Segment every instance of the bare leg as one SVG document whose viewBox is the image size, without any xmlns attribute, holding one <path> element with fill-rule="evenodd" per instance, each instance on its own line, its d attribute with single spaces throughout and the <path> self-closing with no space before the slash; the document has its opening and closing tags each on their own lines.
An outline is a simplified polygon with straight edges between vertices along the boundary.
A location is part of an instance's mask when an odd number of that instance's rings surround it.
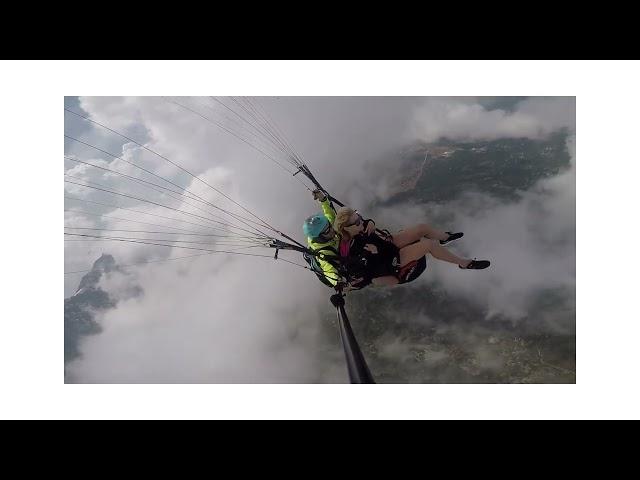
<svg viewBox="0 0 640 480">
<path fill-rule="evenodd" d="M 399 283 L 399 281 L 397 277 L 393 276 L 383 276 L 381 277 L 377 277 L 372 279 L 372 283 L 376 286 L 386 286 L 395 285 Z"/>
<path fill-rule="evenodd" d="M 398 248 L 402 248 L 418 240 L 423 237 L 426 237 L 430 239 L 445 240 L 449 237 L 446 233 L 435 229 L 427 224 L 420 224 L 418 225 L 407 229 L 393 235 L 393 242 Z"/>
<path fill-rule="evenodd" d="M 434 258 L 465 267 L 469 264 L 471 260 L 458 257 L 442 246 L 435 240 L 422 239 L 417 243 L 412 244 L 400 249 L 400 260 L 401 266 L 405 266 L 410 262 L 419 259 L 428 253 L 430 253 Z"/>
</svg>

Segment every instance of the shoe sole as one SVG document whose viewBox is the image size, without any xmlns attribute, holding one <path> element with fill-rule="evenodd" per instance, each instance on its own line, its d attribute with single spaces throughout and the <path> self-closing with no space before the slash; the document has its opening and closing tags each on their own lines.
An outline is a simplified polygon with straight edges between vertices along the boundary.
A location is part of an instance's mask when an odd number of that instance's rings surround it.
<svg viewBox="0 0 640 480">
<path fill-rule="evenodd" d="M 445 243 L 440 243 L 441 246 L 447 246 L 461 239 L 463 237 L 460 237 L 449 241 Z"/>
<path fill-rule="evenodd" d="M 489 268 L 491 265 L 490 261 L 489 263 L 486 267 L 480 268 L 470 268 L 466 267 L 466 268 L 459 266 L 457 266 L 461 269 L 477 270 L 481 270 Z"/>
</svg>

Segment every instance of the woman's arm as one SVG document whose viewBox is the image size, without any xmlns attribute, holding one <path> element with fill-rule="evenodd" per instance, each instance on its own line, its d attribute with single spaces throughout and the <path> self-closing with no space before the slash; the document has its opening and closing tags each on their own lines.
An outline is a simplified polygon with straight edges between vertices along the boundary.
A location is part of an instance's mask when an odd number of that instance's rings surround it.
<svg viewBox="0 0 640 480">
<path fill-rule="evenodd" d="M 375 232 L 376 228 L 375 222 L 371 219 L 363 219 L 363 223 L 364 229 L 362 233 L 368 235 L 373 234 L 371 233 Z"/>
</svg>

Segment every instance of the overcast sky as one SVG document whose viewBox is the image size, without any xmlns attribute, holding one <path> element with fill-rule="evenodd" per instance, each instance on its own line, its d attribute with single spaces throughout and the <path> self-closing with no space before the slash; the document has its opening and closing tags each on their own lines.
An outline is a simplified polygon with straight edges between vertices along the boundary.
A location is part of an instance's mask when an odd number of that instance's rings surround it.
<svg viewBox="0 0 640 480">
<path fill-rule="evenodd" d="M 492 268 L 479 275 L 460 276 L 457 269 L 435 264 L 429 271 L 429 281 L 439 281 L 458 294 L 489 307 L 490 315 L 500 314 L 516 322 L 525 315 L 533 293 L 549 286 L 575 290 L 575 135 L 567 140 L 572 159 L 572 169 L 537 183 L 516 202 L 506 202 L 475 192 L 444 205 L 402 205 L 373 211 L 370 206 L 388 196 L 392 173 L 403 167 L 397 151 L 415 140 L 430 142 L 443 136 L 458 140 L 525 137 L 539 139 L 564 127 L 575 133 L 575 99 L 571 97 L 514 99 L 479 98 L 341 97 L 273 97 L 259 101 L 323 185 L 338 198 L 381 221 L 392 230 L 438 217 L 444 210 L 453 216 L 456 228 L 466 233 L 458 251 L 493 261 Z M 324 360 L 321 344 L 326 343 L 320 324 L 332 313 L 326 290 L 309 271 L 274 259 L 221 255 L 210 255 L 128 268 L 129 273 L 105 276 L 101 287 L 119 300 L 118 307 L 98 317 L 104 332 L 86 338 L 81 346 L 82 357 L 69 365 L 68 373 L 76 382 L 161 383 L 345 382 L 345 371 Z M 66 99 L 65 106 L 126 135 L 194 173 L 273 225 L 303 243 L 301 223 L 318 208 L 307 189 L 273 161 L 204 119 L 162 98 L 83 97 Z M 217 205 L 241 213 L 234 205 L 169 163 L 118 136 L 65 112 L 65 134 L 96 146 L 194 191 Z M 103 253 L 111 253 L 120 265 L 199 253 L 194 251 L 116 242 L 66 242 L 65 247 L 65 272 L 87 269 Z M 149 230 L 160 229 L 111 218 L 83 215 L 80 210 L 125 219 L 136 219 L 169 228 L 198 228 L 188 224 L 89 203 L 66 200 L 65 226 Z M 115 190 L 197 212 L 189 207 L 106 171 L 65 160 L 65 173 Z M 165 209 L 65 183 L 65 195 L 178 218 Z M 131 165 L 66 138 L 65 155 L 135 176 L 140 173 Z M 176 99 L 215 119 L 223 110 L 208 98 Z M 65 296 L 72 295 L 83 274 L 65 276 Z M 126 293 L 136 284 L 143 288 L 143 296 L 130 298 Z M 283 252 L 280 256 L 302 264 L 300 257 Z"/>
</svg>

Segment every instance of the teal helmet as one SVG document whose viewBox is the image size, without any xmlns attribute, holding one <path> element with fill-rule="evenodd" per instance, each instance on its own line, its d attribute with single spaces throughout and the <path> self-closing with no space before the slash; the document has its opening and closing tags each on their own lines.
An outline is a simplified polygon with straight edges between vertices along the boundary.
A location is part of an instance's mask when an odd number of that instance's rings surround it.
<svg viewBox="0 0 640 480">
<path fill-rule="evenodd" d="M 322 214 L 316 214 L 311 216 L 306 219 L 303 225 L 303 231 L 306 236 L 312 238 L 317 238 L 329 224 L 329 220 Z"/>
</svg>

